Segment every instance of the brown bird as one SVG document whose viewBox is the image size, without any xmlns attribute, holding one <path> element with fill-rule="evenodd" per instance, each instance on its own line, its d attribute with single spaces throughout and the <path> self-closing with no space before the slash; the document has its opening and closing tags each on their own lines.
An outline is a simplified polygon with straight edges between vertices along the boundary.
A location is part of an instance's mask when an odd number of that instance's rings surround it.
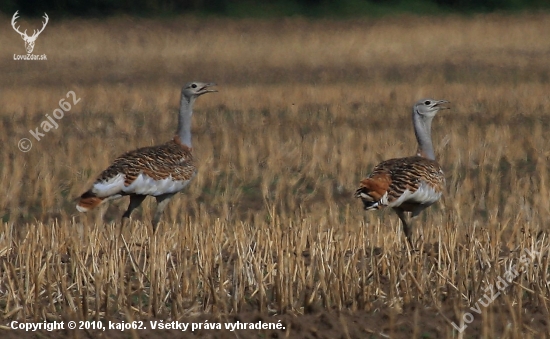
<svg viewBox="0 0 550 339">
<path fill-rule="evenodd" d="M 435 158 L 431 135 L 431 122 L 439 110 L 449 108 L 444 106 L 449 101 L 443 100 L 422 99 L 413 106 L 412 116 L 414 129 L 418 145 L 416 156 L 386 160 L 376 166 L 368 177 L 360 182 L 360 186 L 355 193 L 355 197 L 361 199 L 366 210 L 380 209 L 384 207 L 391 207 L 397 214 L 402 222 L 405 235 L 412 248 L 411 234 L 412 230 L 412 221 L 425 209 L 439 200 L 442 196 L 445 184 L 444 173 Z M 405 212 L 410 212 L 412 216 L 408 222 L 405 216 Z"/>
<path fill-rule="evenodd" d="M 165 207 L 174 195 L 185 188 L 196 174 L 196 169 L 192 153 L 191 134 L 191 126 L 192 110 L 196 99 L 203 94 L 217 91 L 209 88 L 215 83 L 190 82 L 182 88 L 177 133 L 173 139 L 162 145 L 142 148 L 128 152 L 115 159 L 112 165 L 101 173 L 91 188 L 80 197 L 76 207 L 78 211 L 85 212 L 109 200 L 117 199 L 127 195 L 131 196 L 127 211 L 122 215 L 122 222 L 129 217 L 133 210 L 139 206 L 147 196 L 155 196 L 157 203 L 157 208 L 152 221 L 153 232 L 155 232 Z"/>
</svg>

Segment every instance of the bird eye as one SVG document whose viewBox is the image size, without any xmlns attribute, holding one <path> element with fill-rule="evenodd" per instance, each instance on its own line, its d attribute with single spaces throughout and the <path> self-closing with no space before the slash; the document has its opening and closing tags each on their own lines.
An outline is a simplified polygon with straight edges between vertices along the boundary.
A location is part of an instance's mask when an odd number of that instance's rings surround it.
<svg viewBox="0 0 550 339">
<path fill-rule="evenodd" d="M 429 101 L 425 101 L 424 103 L 425 105 L 429 105 L 432 103 Z"/>
<path fill-rule="evenodd" d="M 197 88 L 197 85 L 196 84 L 192 84 L 191 87 L 193 88 Z"/>
</svg>

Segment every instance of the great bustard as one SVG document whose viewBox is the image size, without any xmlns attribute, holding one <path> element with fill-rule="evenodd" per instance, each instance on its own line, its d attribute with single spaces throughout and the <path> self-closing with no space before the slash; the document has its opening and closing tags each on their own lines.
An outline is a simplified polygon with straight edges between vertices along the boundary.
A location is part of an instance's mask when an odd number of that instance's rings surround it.
<svg viewBox="0 0 550 339">
<path fill-rule="evenodd" d="M 172 197 L 187 186 L 197 172 L 192 155 L 191 130 L 192 109 L 196 99 L 201 95 L 217 91 L 209 88 L 215 83 L 190 82 L 182 88 L 177 133 L 173 139 L 161 145 L 141 148 L 126 153 L 114 160 L 113 164 L 101 173 L 91 188 L 80 197 L 76 207 L 81 212 L 85 212 L 107 201 L 130 195 L 130 202 L 127 210 L 122 217 L 123 225 L 125 219 L 130 217 L 131 212 L 142 203 L 146 196 L 155 196 L 157 203 L 157 208 L 152 221 L 153 232 L 155 232 L 164 209 Z"/>
<path fill-rule="evenodd" d="M 445 104 L 449 101 L 443 100 L 422 99 L 413 105 L 412 117 L 415 133 L 418 144 L 416 156 L 386 160 L 376 166 L 368 177 L 360 182 L 360 186 L 355 193 L 355 198 L 361 198 L 365 210 L 380 209 L 387 206 L 392 208 L 396 212 L 403 224 L 403 229 L 409 243 L 412 247 L 411 235 L 413 219 L 422 211 L 439 200 L 442 195 L 445 184 L 444 173 L 435 158 L 431 135 L 431 122 L 440 109 L 446 109 Z M 411 212 L 412 216 L 409 222 L 405 216 L 405 212 Z"/>
</svg>

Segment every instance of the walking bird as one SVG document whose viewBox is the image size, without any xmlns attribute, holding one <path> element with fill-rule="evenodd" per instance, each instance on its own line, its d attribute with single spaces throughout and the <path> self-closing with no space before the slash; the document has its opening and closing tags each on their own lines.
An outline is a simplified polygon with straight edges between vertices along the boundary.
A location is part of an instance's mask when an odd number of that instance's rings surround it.
<svg viewBox="0 0 550 339">
<path fill-rule="evenodd" d="M 449 102 L 445 100 L 422 99 L 413 105 L 412 117 L 414 129 L 418 145 L 416 156 L 386 160 L 377 165 L 369 176 L 361 181 L 359 187 L 355 193 L 355 197 L 361 199 L 366 210 L 380 209 L 387 206 L 393 208 L 402 222 L 405 235 L 412 248 L 411 234 L 412 230 L 412 221 L 425 209 L 439 200 L 442 195 L 445 184 L 444 173 L 435 158 L 431 135 L 431 122 L 439 110 L 449 108 L 444 105 Z M 412 216 L 408 222 L 405 213 L 410 212 Z"/>
<path fill-rule="evenodd" d="M 152 222 L 154 233 L 167 204 L 174 195 L 185 188 L 196 174 L 196 169 L 192 154 L 191 131 L 191 122 L 193 105 L 198 97 L 206 93 L 217 92 L 211 88 L 215 83 L 190 82 L 182 88 L 177 133 L 173 139 L 161 145 L 142 148 L 128 152 L 115 159 L 111 166 L 102 172 L 89 190 L 82 194 L 76 206 L 78 211 L 85 212 L 107 201 L 130 195 L 130 202 L 128 208 L 122 217 L 122 224 L 129 217 L 133 210 L 139 206 L 147 196 L 154 196 L 158 204 Z"/>
</svg>

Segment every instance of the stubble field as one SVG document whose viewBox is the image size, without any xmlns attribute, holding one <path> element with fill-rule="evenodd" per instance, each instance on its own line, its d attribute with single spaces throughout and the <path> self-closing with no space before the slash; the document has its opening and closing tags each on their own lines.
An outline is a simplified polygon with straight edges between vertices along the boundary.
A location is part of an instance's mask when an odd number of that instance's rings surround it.
<svg viewBox="0 0 550 339">
<path fill-rule="evenodd" d="M 26 332 L 8 329 L 12 321 L 142 320 L 149 330 L 116 331 L 78 330 L 39 333 L 41 337 L 154 337 L 167 333 L 150 329 L 149 319 L 202 323 L 203 330 L 170 333 L 179 337 L 266 338 L 547 338 L 550 332 L 549 205 L 550 49 L 550 16 L 543 15 L 456 17 L 407 17 L 345 21 L 311 21 L 292 19 L 266 21 L 182 18 L 165 21 L 125 18 L 61 22 L 53 18 L 37 41 L 34 54 L 47 54 L 48 61 L 13 61 L 13 54 L 24 54 L 24 43 L 9 25 L 10 18 L 1 18 L 0 103 L 0 188 L 0 312 L 2 337 L 23 337 Z M 152 236 L 149 225 L 155 207 L 152 198 L 136 211 L 119 239 L 120 218 L 129 201 L 122 199 L 83 215 L 76 211 L 74 201 L 115 157 L 131 149 L 166 142 L 175 133 L 180 87 L 189 80 L 217 82 L 219 92 L 202 96 L 196 102 L 192 132 L 199 173 L 189 187 L 169 203 L 157 234 Z M 390 211 L 363 212 L 361 202 L 351 197 L 358 183 L 380 160 L 414 154 L 416 145 L 410 119 L 411 104 L 422 97 L 450 100 L 452 109 L 441 112 L 434 120 L 433 135 L 438 160 L 447 174 L 445 198 L 422 214 L 412 234 L 419 251 L 408 252 L 397 216 Z M 204 329 L 206 319 L 210 323 L 282 323 L 285 330 L 247 330 L 227 331 Z M 44 133 L 40 125 L 52 115 L 62 98 L 72 104 L 53 130 Z M 17 146 L 22 137 L 31 140 L 33 148 L 23 153 Z M 28 130 L 45 134 L 38 142 Z M 30 28 L 41 23 L 21 21 Z M 75 105 L 69 91 L 81 100 Z"/>
</svg>

